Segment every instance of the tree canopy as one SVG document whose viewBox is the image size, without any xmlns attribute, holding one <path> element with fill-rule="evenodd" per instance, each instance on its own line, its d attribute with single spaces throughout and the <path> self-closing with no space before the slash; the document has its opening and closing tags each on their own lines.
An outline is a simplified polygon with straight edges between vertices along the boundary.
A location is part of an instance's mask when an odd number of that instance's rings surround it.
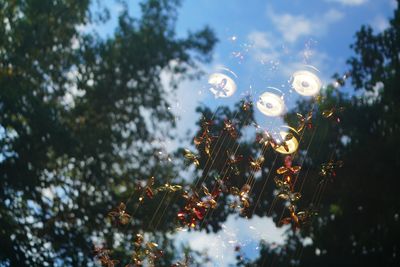
<svg viewBox="0 0 400 267">
<path fill-rule="evenodd" d="M 0 1 L 0 176 L 0 236 L 2 247 L 0 254 L 0 265 L 21 266 L 86 266 L 93 261 L 93 242 L 100 238 L 112 247 L 116 239 L 106 218 L 108 211 L 117 206 L 120 200 L 125 199 L 140 180 L 146 180 L 153 175 L 159 177 L 159 183 L 170 177 L 176 177 L 176 171 L 173 166 L 158 162 L 154 155 L 157 148 L 154 141 L 167 132 L 156 129 L 154 125 L 163 125 L 165 130 L 174 126 L 173 115 L 169 110 L 166 87 L 161 80 L 161 73 L 168 75 L 173 85 L 186 78 L 195 78 L 198 73 L 196 69 L 198 62 L 208 62 L 211 58 L 211 52 L 216 40 L 212 31 L 207 27 L 199 31 L 191 32 L 184 39 L 175 35 L 175 22 L 180 1 L 152 0 L 141 2 L 141 18 L 132 18 L 126 8 L 119 17 L 118 26 L 111 38 L 102 39 L 94 32 L 85 33 L 79 29 L 91 23 L 100 23 L 98 13 L 90 9 L 91 1 L 71 0 L 53 1 L 21 0 L 17 1 Z M 123 248 L 136 229 L 147 229 L 150 214 L 143 213 L 135 217 L 135 225 L 127 230 L 126 234 L 118 239 Z M 168 229 L 168 224 L 163 224 L 160 228 Z"/>
<path fill-rule="evenodd" d="M 196 230 L 218 231 L 229 214 L 239 212 L 242 217 L 269 216 L 279 225 L 286 216 L 291 216 L 290 206 L 278 201 L 275 176 L 281 166 L 286 166 L 288 158 L 275 152 L 270 141 L 259 135 L 245 138 L 246 129 L 255 126 L 253 106 L 244 99 L 233 108 L 221 107 L 214 111 L 207 107 L 199 107 L 198 129 L 193 140 L 197 147 L 195 152 L 183 149 L 176 152 L 182 160 L 171 161 L 160 159 L 158 141 L 170 135 L 170 130 L 175 124 L 163 75 L 170 77 L 170 87 L 175 88 L 181 80 L 199 77 L 198 62 L 210 62 L 216 38 L 210 28 L 188 33 L 184 39 L 176 36 L 175 27 L 180 1 L 156 0 L 142 1 L 140 18 L 131 17 L 126 7 L 119 17 L 117 30 L 110 37 L 100 38 L 96 33 L 79 30 L 85 25 L 102 22 L 108 16 L 91 10 L 91 1 L 71 0 L 32 0 L 0 1 L 0 214 L 0 266 L 88 266 L 95 264 L 93 256 L 97 253 L 102 265 L 114 266 L 106 249 L 112 249 L 111 257 L 125 264 L 132 263 L 133 258 L 153 254 L 159 266 L 170 266 L 179 258 L 188 258 L 191 249 L 184 248 L 185 254 L 177 256 L 169 235 L 179 225 Z M 387 29 L 376 34 L 368 25 L 361 28 L 353 45 L 354 55 L 348 60 L 349 68 L 345 75 L 335 75 L 336 84 L 330 84 L 318 98 L 301 102 L 284 117 L 288 125 L 298 125 L 300 114 L 313 113 L 301 139 L 300 151 L 292 155 L 293 165 L 302 165 L 293 187 L 302 194 L 297 205 L 313 213 L 308 225 L 297 230 L 295 226 L 288 230 L 284 247 L 262 242 L 260 256 L 253 261 L 241 257 L 239 246 L 237 266 L 397 266 L 399 253 L 399 201 L 396 182 L 400 157 L 396 142 L 400 129 L 399 105 L 400 61 L 400 10 L 399 6 Z M 189 185 L 179 177 L 184 167 L 184 156 L 190 164 L 194 183 Z M 320 173 L 328 162 L 344 162 L 328 179 Z M 350 86 L 355 89 L 349 95 L 342 91 L 341 86 Z M 105 250 L 92 246 L 100 241 Z M 305 244 L 305 237 L 311 237 L 312 243 Z M 163 252 L 154 249 L 157 245 L 153 241 L 162 247 Z"/>
</svg>

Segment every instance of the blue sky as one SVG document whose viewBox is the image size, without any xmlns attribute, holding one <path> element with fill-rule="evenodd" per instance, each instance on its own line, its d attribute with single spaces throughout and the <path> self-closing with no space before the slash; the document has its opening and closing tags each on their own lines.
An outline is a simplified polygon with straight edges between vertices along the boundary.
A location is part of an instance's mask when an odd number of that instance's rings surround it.
<svg viewBox="0 0 400 267">
<path fill-rule="evenodd" d="M 207 90 L 206 78 L 200 82 L 183 85 L 178 93 L 177 101 L 181 104 L 177 111 L 182 116 L 180 127 L 191 125 L 194 120 L 191 110 L 200 103 L 215 107 L 222 105 L 233 105 L 250 87 L 256 98 L 268 86 L 278 88 L 287 93 L 285 101 L 289 110 L 298 98 L 297 94 L 288 94 L 289 88 L 288 80 L 293 72 L 299 69 L 303 69 L 304 64 L 312 65 L 320 71 L 319 76 L 325 84 L 331 81 L 330 77 L 335 73 L 343 73 L 347 70 L 346 61 L 352 54 L 350 44 L 354 42 L 355 33 L 362 25 L 369 24 L 377 31 L 382 31 L 388 24 L 387 18 L 391 16 L 396 3 L 394 0 L 276 0 L 264 1 L 201 0 L 197 1 L 184 1 L 182 7 L 179 11 L 177 30 L 179 36 L 184 36 L 189 29 L 194 30 L 206 25 L 214 29 L 219 40 L 214 53 L 214 60 L 211 66 L 206 66 L 206 71 L 212 73 L 218 65 L 225 67 L 236 73 L 238 89 L 234 96 L 228 99 L 215 99 Z M 264 116 L 257 114 L 258 123 L 266 123 Z M 192 98 L 194 90 L 199 94 L 196 100 Z"/>
<path fill-rule="evenodd" d="M 202 81 L 183 84 L 177 94 L 177 98 L 170 102 L 180 104 L 172 108 L 182 117 L 183 125 L 191 125 L 194 108 L 201 102 L 213 107 L 233 104 L 251 87 L 255 96 L 263 91 L 266 87 L 271 86 L 286 91 L 290 90 L 287 82 L 294 71 L 301 69 L 304 64 L 312 65 L 320 71 L 319 75 L 324 83 L 328 83 L 335 72 L 342 73 L 346 70 L 346 61 L 352 54 L 350 44 L 354 42 L 354 35 L 361 25 L 370 24 L 376 32 L 383 30 L 388 24 L 387 18 L 391 16 L 396 4 L 396 0 L 271 0 L 267 1 L 255 0 L 250 1 L 230 0 L 185 0 L 179 10 L 177 29 L 178 36 L 186 36 L 188 30 L 197 30 L 208 24 L 215 32 L 220 41 L 216 47 L 212 64 L 204 67 L 206 73 L 211 73 L 218 67 L 223 66 L 233 71 L 238 77 L 237 82 L 238 90 L 232 98 L 214 100 L 212 95 L 208 92 L 206 76 Z M 121 7 L 113 0 L 107 0 L 102 2 L 111 9 L 111 21 L 98 29 L 100 34 L 104 36 L 111 34 L 116 25 L 116 19 Z M 131 15 L 139 15 L 138 1 L 129 1 Z M 293 105 L 298 96 L 290 95 L 287 100 L 288 109 Z M 198 94 L 196 98 L 192 98 L 194 93 Z"/>
<path fill-rule="evenodd" d="M 181 137 L 189 129 L 194 129 L 194 124 L 198 117 L 194 110 L 200 103 L 213 107 L 221 105 L 233 105 L 243 93 L 250 89 L 257 95 L 270 86 L 278 88 L 286 93 L 286 103 L 290 109 L 299 96 L 290 92 L 288 81 L 293 72 L 304 68 L 305 64 L 315 66 L 319 71 L 319 75 L 324 84 L 330 82 L 330 78 L 335 72 L 342 73 L 346 71 L 346 61 L 352 54 L 350 44 L 354 42 L 354 35 L 361 25 L 370 24 L 375 31 L 382 31 L 388 24 L 387 18 L 391 16 L 396 4 L 395 0 L 271 0 L 267 1 L 255 0 L 250 1 L 230 0 L 186 0 L 180 9 L 177 27 L 178 36 L 185 36 L 188 30 L 195 30 L 207 25 L 214 29 L 219 40 L 215 50 L 213 63 L 203 67 L 208 74 L 222 66 L 231 70 L 238 76 L 236 80 L 238 89 L 234 96 L 224 99 L 215 99 L 207 88 L 207 77 L 198 81 L 183 82 L 171 100 L 171 107 L 180 119 L 176 131 Z M 254 257 L 258 255 L 255 244 L 262 238 L 269 242 L 282 242 L 283 229 L 276 229 L 269 219 L 257 217 L 250 221 L 238 220 L 233 216 L 228 220 L 224 231 L 209 236 L 204 233 L 179 233 L 177 237 L 182 242 L 188 241 L 193 247 L 199 250 L 210 248 L 210 244 L 217 244 L 216 248 L 210 250 L 213 261 L 212 266 L 226 266 L 234 260 L 233 244 L 228 241 L 236 240 L 240 243 L 245 243 L 248 249 L 244 248 L 247 256 Z M 117 14 L 121 9 L 115 1 L 104 1 L 111 11 L 111 22 L 97 29 L 102 36 L 110 35 L 115 27 Z M 130 12 L 134 15 L 139 14 L 137 0 L 130 3 Z M 176 145 L 166 140 L 166 149 L 174 149 Z M 262 124 L 266 120 L 260 113 L 256 116 Z M 167 81 L 168 77 L 162 77 Z"/>
</svg>

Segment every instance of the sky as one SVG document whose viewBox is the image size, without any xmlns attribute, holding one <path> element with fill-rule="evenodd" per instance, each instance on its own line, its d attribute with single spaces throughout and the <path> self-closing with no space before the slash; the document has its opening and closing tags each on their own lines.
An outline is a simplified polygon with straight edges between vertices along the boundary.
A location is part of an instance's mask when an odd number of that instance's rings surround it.
<svg viewBox="0 0 400 267">
<path fill-rule="evenodd" d="M 214 30 L 219 40 L 214 52 L 212 64 L 201 66 L 208 75 L 221 70 L 221 68 L 229 69 L 228 75 L 236 82 L 237 90 L 232 97 L 216 99 L 210 91 L 207 82 L 208 76 L 196 81 L 187 81 L 181 84 L 171 99 L 171 109 L 179 118 L 176 131 L 182 138 L 188 129 L 194 131 L 194 125 L 200 115 L 195 113 L 195 108 L 200 104 L 215 108 L 221 105 L 231 106 L 250 90 L 256 98 L 261 93 L 271 87 L 276 88 L 284 93 L 287 110 L 293 107 L 295 103 L 301 96 L 292 91 L 288 82 L 294 71 L 312 68 L 324 84 L 330 83 L 333 73 L 343 74 L 347 69 L 346 60 L 353 55 L 350 45 L 354 42 L 356 33 L 362 25 L 371 25 L 375 32 L 380 32 L 388 26 L 388 20 L 396 6 L 396 0 L 254 0 L 250 1 L 230 0 L 186 0 L 180 9 L 177 24 L 177 35 L 183 38 L 189 30 L 194 31 L 208 25 Z M 187 242 L 194 248 L 200 251 L 205 249 L 209 251 L 212 262 L 209 266 L 227 266 L 234 262 L 235 254 L 233 250 L 235 242 L 243 244 L 246 256 L 253 258 L 258 255 L 257 244 L 262 239 L 270 243 L 283 243 L 285 229 L 275 227 L 270 219 L 255 217 L 251 220 L 239 219 L 233 214 L 225 223 L 223 231 L 215 234 L 206 234 L 202 232 L 181 232 L 176 235 L 178 242 Z M 109 0 L 104 2 L 111 10 L 111 21 L 97 29 L 101 36 L 111 35 L 116 25 L 116 18 L 122 7 L 114 1 Z M 137 1 L 128 1 L 131 15 L 139 15 Z M 267 124 L 269 120 L 258 111 L 256 117 L 259 124 Z M 167 141 L 166 150 L 173 150 L 178 145 Z M 163 78 L 167 85 L 167 76 Z"/>
<path fill-rule="evenodd" d="M 178 37 L 185 37 L 189 31 L 198 30 L 207 25 L 214 30 L 219 41 L 214 51 L 212 64 L 202 66 L 207 74 L 211 74 L 223 68 L 228 69 L 235 74 L 235 81 L 238 89 L 232 97 L 215 99 L 208 89 L 207 75 L 198 81 L 184 82 L 176 92 L 176 97 L 171 98 L 171 110 L 175 112 L 179 118 L 177 132 L 184 133 L 188 129 L 192 129 L 198 115 L 193 112 L 199 104 L 215 108 L 221 105 L 233 106 L 246 92 L 252 92 L 255 99 L 268 87 L 276 88 L 285 93 L 286 110 L 292 108 L 300 96 L 290 91 L 289 79 L 295 71 L 310 68 L 305 66 L 309 65 L 317 69 L 318 76 L 324 84 L 330 83 L 333 73 L 343 74 L 347 69 L 346 60 L 353 55 L 350 46 L 355 40 L 354 36 L 361 26 L 368 24 L 377 32 L 384 30 L 388 25 L 388 19 L 396 6 L 396 0 L 270 0 L 266 1 L 256 0 L 249 1 L 231 0 L 185 0 L 178 12 L 177 33 Z M 115 0 L 100 1 L 111 10 L 111 20 L 97 30 L 103 36 L 111 35 L 117 24 L 117 17 L 122 8 Z M 130 13 L 134 16 L 140 15 L 138 1 L 128 1 Z M 260 114 L 256 114 L 262 124 L 266 119 Z M 167 85 L 167 75 L 164 79 Z"/>
</svg>

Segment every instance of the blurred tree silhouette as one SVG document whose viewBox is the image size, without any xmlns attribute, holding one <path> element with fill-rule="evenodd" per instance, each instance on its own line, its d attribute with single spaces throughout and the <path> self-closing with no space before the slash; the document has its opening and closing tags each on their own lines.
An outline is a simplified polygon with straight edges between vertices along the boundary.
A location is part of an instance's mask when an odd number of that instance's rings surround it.
<svg viewBox="0 0 400 267">
<path fill-rule="evenodd" d="M 179 163 L 172 164 L 157 158 L 157 140 L 170 134 L 170 128 L 174 126 L 174 117 L 169 110 L 168 93 L 161 80 L 161 73 L 169 74 L 172 87 L 176 87 L 181 79 L 198 77 L 197 61 L 207 62 L 216 40 L 211 30 L 206 28 L 181 39 L 175 36 L 175 22 L 180 1 L 148 0 L 141 4 L 141 18 L 131 18 L 126 10 L 120 14 L 118 27 L 112 37 L 104 40 L 92 33 L 84 33 L 77 28 L 89 23 L 106 19 L 107 13 L 96 14 L 89 11 L 90 1 L 69 0 L 57 1 L 0 1 L 0 198 L 0 236 L 2 247 L 0 251 L 0 266 L 93 266 L 93 243 L 103 240 L 105 247 L 113 248 L 113 258 L 125 261 L 130 258 L 136 233 L 143 232 L 166 251 L 159 264 L 168 267 L 174 258 L 174 247 L 168 240 L 168 231 L 176 228 L 176 215 L 184 200 L 171 193 L 158 193 L 138 210 L 137 182 L 145 183 L 150 176 L 156 176 L 155 186 L 169 182 L 177 182 Z M 301 144 L 313 143 L 306 152 L 304 148 L 295 158 L 295 163 L 303 163 L 296 187 L 303 195 L 299 207 L 316 207 L 320 212 L 310 226 L 298 233 L 288 232 L 286 245 L 278 248 L 264 243 L 260 258 L 252 262 L 239 257 L 238 266 L 397 266 L 399 251 L 399 203 L 396 180 L 400 158 L 395 139 L 400 134 L 399 95 L 397 86 L 400 82 L 400 12 L 398 8 L 388 30 L 376 34 L 368 27 L 361 28 L 353 47 L 357 55 L 349 60 L 352 83 L 357 91 L 349 97 L 333 85 L 328 87 L 320 103 L 304 101 L 284 119 L 291 125 L 297 123 L 296 112 L 304 114 L 314 108 L 313 128 L 305 131 Z M 260 178 L 255 179 L 250 194 L 251 206 L 242 216 L 271 216 L 278 223 L 287 210 L 282 203 L 275 203 L 273 176 L 284 160 L 284 156 L 277 154 L 270 149 L 263 151 L 262 146 L 244 134 L 253 122 L 253 108 L 243 112 L 243 102 L 232 109 L 221 107 L 214 113 L 205 107 L 197 109 L 206 120 L 213 120 L 211 134 L 220 136 L 211 142 L 213 164 L 209 165 L 204 146 L 199 146 L 199 165 L 194 173 L 198 192 L 203 184 L 210 190 L 216 187 L 241 187 L 250 175 L 248 160 L 262 154 L 265 158 Z M 229 214 L 238 211 L 228 206 L 232 201 L 230 194 L 219 194 L 217 208 L 208 212 L 197 227 L 217 232 Z M 108 211 L 117 207 L 119 202 L 134 199 L 125 208 L 132 217 L 128 225 L 113 225 L 105 218 Z M 319 174 L 321 165 L 332 159 L 343 160 L 344 164 L 333 181 L 322 180 Z M 321 111 L 333 107 L 345 107 L 338 124 L 321 116 Z M 228 149 L 243 157 L 234 170 L 227 168 Z M 238 139 L 232 137 L 224 128 L 226 120 L 231 120 L 238 131 Z M 305 236 L 311 236 L 313 243 L 304 247 L 302 243 Z M 229 179 L 221 182 L 222 173 L 228 173 Z M 197 124 L 202 127 L 203 117 Z M 346 82 L 336 75 L 340 83 Z"/>
<path fill-rule="evenodd" d="M 190 34 L 184 39 L 175 36 L 175 22 L 180 1 L 154 0 L 144 1 L 141 5 L 141 18 L 131 18 L 126 10 L 120 14 L 118 27 L 113 36 L 105 40 L 92 33 L 84 33 L 76 29 L 90 23 L 99 23 L 106 18 L 107 13 L 98 14 L 90 11 L 90 1 L 86 0 L 31 0 L 9 1 L 0 0 L 0 7 L 0 198 L 0 237 L 1 241 L 0 266 L 86 266 L 93 263 L 93 241 L 105 239 L 105 246 L 117 248 L 115 254 L 120 259 L 128 255 L 132 246 L 132 237 L 138 230 L 160 232 L 159 240 L 165 239 L 164 231 L 172 226 L 173 221 L 168 221 L 157 228 L 151 225 L 151 217 L 155 208 L 149 204 L 148 213 L 135 214 L 133 225 L 118 236 L 111 229 L 111 224 L 106 219 L 107 212 L 129 197 L 138 180 L 147 180 L 150 175 L 158 176 L 157 184 L 177 175 L 174 167 L 153 157 L 157 148 L 153 143 L 158 137 L 169 134 L 168 130 L 174 126 L 173 115 L 168 109 L 167 92 L 161 80 L 161 72 L 171 76 L 171 85 L 175 88 L 181 79 L 197 77 L 196 62 L 206 62 L 210 60 L 210 53 L 216 41 L 213 32 L 208 28 Z M 126 210 L 132 214 L 134 206 L 129 204 Z"/>
</svg>

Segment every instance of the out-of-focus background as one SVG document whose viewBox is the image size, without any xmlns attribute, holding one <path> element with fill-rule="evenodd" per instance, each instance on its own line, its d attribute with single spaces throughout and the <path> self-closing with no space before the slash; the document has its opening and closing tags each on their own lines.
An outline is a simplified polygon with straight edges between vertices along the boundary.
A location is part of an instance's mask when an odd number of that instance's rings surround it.
<svg viewBox="0 0 400 267">
<path fill-rule="evenodd" d="M 282 0 L 278 1 L 146 0 L 142 1 L 104 0 L 0 0 L 0 241 L 0 266 L 134 266 L 134 255 L 140 254 L 145 266 L 398 266 L 400 249 L 400 201 L 397 190 L 400 161 L 397 140 L 399 135 L 400 33 L 399 0 Z M 274 173 L 284 162 L 284 157 L 271 150 L 263 151 L 257 143 L 254 125 L 267 130 L 284 125 L 294 125 L 297 112 L 304 114 L 315 107 L 315 98 L 298 95 L 289 83 L 293 72 L 304 69 L 311 70 L 322 80 L 321 96 L 311 130 L 306 131 L 293 162 L 303 167 L 299 176 L 302 207 L 312 206 L 318 213 L 307 226 L 297 231 L 279 224 L 287 210 L 284 204 L 275 204 Z M 264 154 L 265 161 L 259 174 L 254 177 L 254 188 L 250 195 L 252 212 L 245 215 L 229 207 L 230 196 L 222 196 L 216 208 L 191 230 L 175 216 L 186 205 L 181 192 L 160 192 L 151 197 L 141 194 L 150 177 L 155 176 L 154 189 L 166 183 L 177 184 L 188 190 L 202 184 L 211 189 L 216 176 L 224 170 L 225 150 L 236 148 L 246 159 Z M 204 152 L 193 144 L 193 138 L 201 133 L 204 118 L 213 120 L 214 134 L 220 131 L 226 118 L 235 121 L 239 136 L 222 144 L 215 139 L 210 146 L 215 151 L 221 146 L 224 153 L 214 152 L 215 164 L 209 165 Z M 243 111 L 243 101 L 256 101 L 261 93 L 270 89 L 283 93 L 286 106 L 284 114 L 278 118 L 266 117 L 253 105 L 248 112 Z M 235 81 L 237 89 L 231 97 L 216 98 L 210 89 L 209 76 L 222 71 Z M 344 164 L 330 181 L 319 180 L 320 166 L 331 159 L 340 160 Z M 138 250 L 136 234 L 141 234 L 147 242 L 155 242 L 163 252 L 154 262 L 145 248 Z M 109 215 L 122 201 L 129 216 L 129 223 L 116 223 Z M 230 183 L 240 188 L 250 174 L 241 162 L 237 174 L 232 176 Z M 185 147 L 199 155 L 199 166 L 188 165 L 181 153 Z M 320 111 L 330 107 L 337 108 L 330 119 L 323 118 Z M 106 259 L 97 256 L 99 247 L 109 250 Z"/>
</svg>

